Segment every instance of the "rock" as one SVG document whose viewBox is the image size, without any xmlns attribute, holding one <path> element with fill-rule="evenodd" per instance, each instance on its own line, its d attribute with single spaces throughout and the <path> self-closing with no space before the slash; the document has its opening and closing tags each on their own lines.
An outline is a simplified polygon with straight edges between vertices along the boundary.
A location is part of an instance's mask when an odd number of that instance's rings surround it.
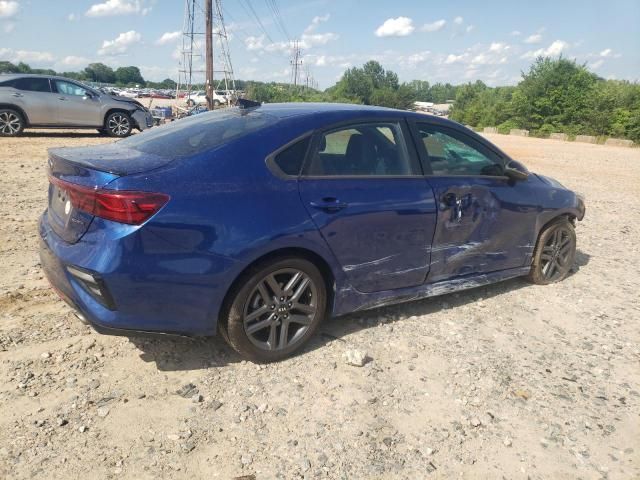
<svg viewBox="0 0 640 480">
<path fill-rule="evenodd" d="M 202 395 L 200 394 L 194 394 L 191 398 L 192 402 L 195 403 L 201 403 L 204 399 Z"/>
<path fill-rule="evenodd" d="M 106 417 L 109 413 L 109 408 L 105 406 L 104 406 L 97 408 L 97 415 L 100 417 Z"/>
<path fill-rule="evenodd" d="M 218 410 L 223 404 L 219 401 L 214 399 L 214 400 L 211 401 L 209 405 L 214 411 Z"/>
<path fill-rule="evenodd" d="M 243 466 L 245 466 L 250 465 L 253 461 L 253 459 L 251 455 L 247 454 L 243 454 L 241 457 L 241 462 Z"/>
<path fill-rule="evenodd" d="M 58 426 L 63 426 L 68 424 L 68 421 L 66 419 L 59 417 L 56 422 Z"/>
<path fill-rule="evenodd" d="M 100 384 L 99 380 L 95 379 L 93 379 L 89 381 L 87 385 L 90 389 L 95 389 L 99 387 L 100 385 Z"/>
<path fill-rule="evenodd" d="M 83 425 L 81 425 L 78 429 L 79 432 L 82 433 L 83 433 L 88 430 L 88 427 L 87 427 Z"/>
<path fill-rule="evenodd" d="M 512 445 L 512 441 L 509 437 L 505 437 L 503 441 L 503 443 L 506 447 L 510 447 Z"/>
<path fill-rule="evenodd" d="M 307 471 L 311 468 L 311 464 L 309 460 L 310 459 L 304 458 L 300 461 L 300 467 L 304 473 L 305 472 Z"/>
<path fill-rule="evenodd" d="M 168 434 L 166 438 L 172 441 L 178 441 L 181 439 L 180 435 L 176 434 Z"/>
<path fill-rule="evenodd" d="M 183 385 L 181 388 L 176 391 L 176 395 L 177 394 L 184 398 L 192 398 L 195 394 L 199 393 L 197 388 L 194 384 L 190 383 Z"/>
<path fill-rule="evenodd" d="M 343 355 L 346 364 L 358 367 L 361 367 L 365 365 L 368 359 L 367 354 L 365 351 L 357 349 L 348 349 Z"/>
<path fill-rule="evenodd" d="M 518 390 L 513 391 L 513 395 L 517 397 L 522 399 L 527 400 L 530 398 L 531 394 L 528 390 L 520 389 L 516 389 Z"/>
<path fill-rule="evenodd" d="M 470 422 L 471 426 L 476 427 L 478 427 L 482 425 L 482 423 L 480 419 L 476 417 L 475 417 L 470 420 Z"/>
<path fill-rule="evenodd" d="M 43 352 L 40 356 L 42 357 L 40 358 L 47 359 L 51 357 L 51 354 L 48 352 Z"/>
<path fill-rule="evenodd" d="M 265 413 L 266 412 L 268 408 L 268 404 L 266 403 L 264 403 L 259 406 L 258 406 L 257 410 L 261 413 Z"/>
</svg>

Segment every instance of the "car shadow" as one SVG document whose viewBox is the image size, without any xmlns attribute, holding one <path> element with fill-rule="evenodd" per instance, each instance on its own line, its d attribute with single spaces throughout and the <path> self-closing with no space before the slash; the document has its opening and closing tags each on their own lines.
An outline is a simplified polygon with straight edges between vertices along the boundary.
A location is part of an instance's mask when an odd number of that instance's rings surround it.
<svg viewBox="0 0 640 480">
<path fill-rule="evenodd" d="M 94 131 L 79 132 L 71 131 L 24 131 L 20 134 L 19 138 L 109 138 L 105 135 L 103 135 L 94 130 Z"/>
<path fill-rule="evenodd" d="M 402 321 L 410 317 L 429 315 L 445 309 L 456 309 L 475 302 L 491 298 L 532 286 L 525 278 L 520 277 L 493 284 L 420 300 L 382 307 L 332 318 L 325 321 L 320 327 L 319 331 L 303 349 L 299 354 L 315 350 L 333 342 L 347 343 L 344 337 L 363 329 L 375 327 L 382 323 L 391 324 Z M 129 337 L 130 341 L 140 350 L 140 358 L 146 362 L 154 362 L 160 371 L 174 371 L 193 370 L 214 368 L 241 362 L 243 358 L 227 345 L 221 337 L 167 337 Z M 589 263 L 590 255 L 577 249 L 574 267 L 569 275 L 573 275 Z"/>
</svg>

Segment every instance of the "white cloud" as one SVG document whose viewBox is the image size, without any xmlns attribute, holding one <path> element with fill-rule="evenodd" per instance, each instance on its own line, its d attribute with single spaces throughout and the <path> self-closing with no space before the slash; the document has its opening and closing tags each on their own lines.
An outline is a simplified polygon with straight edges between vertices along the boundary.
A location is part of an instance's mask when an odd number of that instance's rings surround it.
<svg viewBox="0 0 640 480">
<path fill-rule="evenodd" d="M 9 58 L 13 61 L 21 62 L 30 62 L 41 63 L 50 62 L 54 60 L 54 56 L 48 52 L 39 51 L 19 50 L 15 50 L 8 48 L 0 48 L 0 58 L 4 57 Z"/>
<path fill-rule="evenodd" d="M 139 14 L 146 15 L 151 9 L 151 7 L 144 7 L 143 1 L 139 0 L 108 0 L 104 2 L 92 5 L 86 13 L 86 16 L 92 17 L 96 17 L 120 15 Z"/>
<path fill-rule="evenodd" d="M 461 25 L 464 21 L 463 17 L 459 16 L 458 16 L 453 19 L 453 23 L 457 25 Z"/>
<path fill-rule="evenodd" d="M 466 33 L 469 33 L 474 30 L 475 26 L 473 25 L 468 25 L 465 29 Z"/>
<path fill-rule="evenodd" d="M 421 27 L 421 30 L 427 32 L 435 32 L 441 30 L 446 24 L 446 20 L 442 19 L 429 23 L 426 24 Z"/>
<path fill-rule="evenodd" d="M 520 36 L 521 34 L 521 32 L 517 30 L 513 30 L 510 34 L 513 36 Z"/>
<path fill-rule="evenodd" d="M 569 43 L 561 40 L 556 40 L 551 44 L 546 49 L 542 48 L 532 51 L 527 52 L 520 57 L 532 59 L 536 58 L 540 56 L 549 57 L 554 57 L 559 55 L 565 50 L 570 47 Z"/>
<path fill-rule="evenodd" d="M 12 17 L 17 14 L 19 9 L 19 5 L 17 1 L 9 0 L 0 0 L 0 18 L 8 18 Z"/>
<path fill-rule="evenodd" d="M 141 34 L 133 30 L 119 34 L 117 38 L 113 40 L 105 40 L 98 52 L 99 55 L 120 55 L 125 54 L 130 47 L 135 44 L 140 42 L 141 38 Z"/>
<path fill-rule="evenodd" d="M 77 16 L 75 13 L 70 13 L 67 17 L 67 18 L 69 21 L 73 21 L 77 20 L 78 17 Z"/>
<path fill-rule="evenodd" d="M 510 46 L 504 43 L 500 42 L 494 42 L 490 44 L 489 51 L 492 52 L 497 52 L 499 53 L 510 49 Z"/>
<path fill-rule="evenodd" d="M 609 48 L 607 48 L 600 52 L 600 56 L 603 57 L 609 57 L 613 53 L 611 49 Z"/>
<path fill-rule="evenodd" d="M 600 59 L 594 62 L 589 65 L 593 70 L 597 69 L 601 66 L 603 65 L 604 61 L 603 59 Z"/>
<path fill-rule="evenodd" d="M 419 65 L 427 61 L 431 56 L 431 52 L 427 50 L 428 51 L 423 51 L 412 54 L 405 56 L 400 56 L 398 59 L 398 63 L 402 66 L 410 69 L 414 69 Z"/>
<path fill-rule="evenodd" d="M 397 36 L 401 37 L 410 35 L 415 29 L 411 18 L 401 16 L 401 17 L 387 19 L 383 24 L 376 29 L 375 35 L 379 37 Z"/>
<path fill-rule="evenodd" d="M 314 31 L 320 23 L 323 23 L 328 21 L 330 17 L 330 14 L 326 14 L 322 16 L 315 16 L 312 20 L 311 24 L 304 30 L 304 33 L 309 33 Z"/>
<path fill-rule="evenodd" d="M 529 36 L 524 40 L 524 43 L 531 44 L 536 44 L 540 43 L 542 39 L 542 35 L 540 33 L 536 33 Z"/>
<path fill-rule="evenodd" d="M 73 66 L 75 67 L 83 65 L 88 65 L 90 62 L 90 60 L 86 58 L 77 56 L 65 56 L 60 62 L 61 65 L 66 66 Z"/>
<path fill-rule="evenodd" d="M 262 50 L 264 47 L 264 34 L 259 36 L 250 36 L 245 39 L 245 45 L 248 51 Z"/>
<path fill-rule="evenodd" d="M 325 33 L 317 34 L 303 34 L 301 37 L 300 44 L 301 48 L 311 48 L 318 45 L 324 45 L 331 41 L 339 38 L 338 34 L 330 32 Z"/>
<path fill-rule="evenodd" d="M 460 62 L 465 59 L 464 55 L 462 55 L 448 54 L 444 62 L 446 64 L 451 64 Z"/>
<path fill-rule="evenodd" d="M 3 27 L 3 31 L 6 33 L 10 33 L 14 30 L 15 26 L 15 23 L 9 22 L 7 22 Z"/>
<path fill-rule="evenodd" d="M 173 32 L 165 32 L 156 42 L 157 45 L 164 45 L 168 43 L 171 43 L 177 40 L 181 37 L 182 33 L 179 31 L 175 31 Z"/>
</svg>

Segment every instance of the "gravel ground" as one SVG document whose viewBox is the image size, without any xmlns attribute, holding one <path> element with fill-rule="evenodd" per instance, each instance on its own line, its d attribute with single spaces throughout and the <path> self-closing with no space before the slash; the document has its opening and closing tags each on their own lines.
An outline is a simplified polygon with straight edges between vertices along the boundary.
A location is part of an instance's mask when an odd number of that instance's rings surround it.
<svg viewBox="0 0 640 480">
<path fill-rule="evenodd" d="M 36 222 L 46 203 L 46 147 L 108 142 L 92 133 L 40 132 L 0 141 L 0 269 L 0 478 L 218 478 L 222 479 L 367 478 L 399 479 L 434 478 L 640 478 L 640 271 L 640 150 L 494 135 L 489 138 L 537 172 L 548 174 L 587 196 L 587 217 L 577 228 L 578 252 L 573 274 L 561 284 L 535 287 L 519 279 L 447 296 L 375 310 L 328 321 L 303 355 L 277 364 L 258 366 L 240 360 L 220 339 L 149 339 L 100 336 L 81 324 L 49 288 L 38 266 Z"/>
</svg>

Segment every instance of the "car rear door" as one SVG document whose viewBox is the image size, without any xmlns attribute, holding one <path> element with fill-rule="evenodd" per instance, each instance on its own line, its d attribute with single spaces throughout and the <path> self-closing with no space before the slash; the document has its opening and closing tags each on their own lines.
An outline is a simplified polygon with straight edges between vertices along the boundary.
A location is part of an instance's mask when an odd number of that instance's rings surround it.
<svg viewBox="0 0 640 480">
<path fill-rule="evenodd" d="M 528 180 L 515 182 L 503 175 L 506 159 L 488 144 L 458 129 L 424 121 L 413 124 L 419 151 L 426 161 L 427 179 L 434 192 L 438 209 L 438 219 L 431 251 L 431 269 L 427 281 L 432 282 L 466 275 L 490 272 L 525 266 L 530 260 L 534 245 L 538 206 L 535 189 Z"/>
<path fill-rule="evenodd" d="M 16 79 L 12 81 L 13 91 L 9 96 L 13 104 L 19 107 L 26 113 L 30 125 L 46 125 L 55 123 L 55 96 L 52 92 L 49 78 L 43 77 L 31 77 L 29 76 Z"/>
<path fill-rule="evenodd" d="M 57 98 L 57 123 L 61 125 L 74 126 L 79 126 L 98 127 L 103 125 L 104 121 L 101 110 L 101 103 L 98 97 L 87 89 L 76 83 L 64 80 L 54 79 L 53 81 Z"/>
<path fill-rule="evenodd" d="M 429 251 L 436 220 L 436 207 L 433 193 L 423 176 L 414 146 L 405 140 L 410 138 L 406 122 L 401 118 L 387 121 L 370 121 L 348 124 L 317 133 L 314 137 L 307 162 L 299 181 L 300 196 L 309 214 L 342 267 L 353 287 L 363 292 L 388 290 L 422 284 L 429 270 Z"/>
</svg>

